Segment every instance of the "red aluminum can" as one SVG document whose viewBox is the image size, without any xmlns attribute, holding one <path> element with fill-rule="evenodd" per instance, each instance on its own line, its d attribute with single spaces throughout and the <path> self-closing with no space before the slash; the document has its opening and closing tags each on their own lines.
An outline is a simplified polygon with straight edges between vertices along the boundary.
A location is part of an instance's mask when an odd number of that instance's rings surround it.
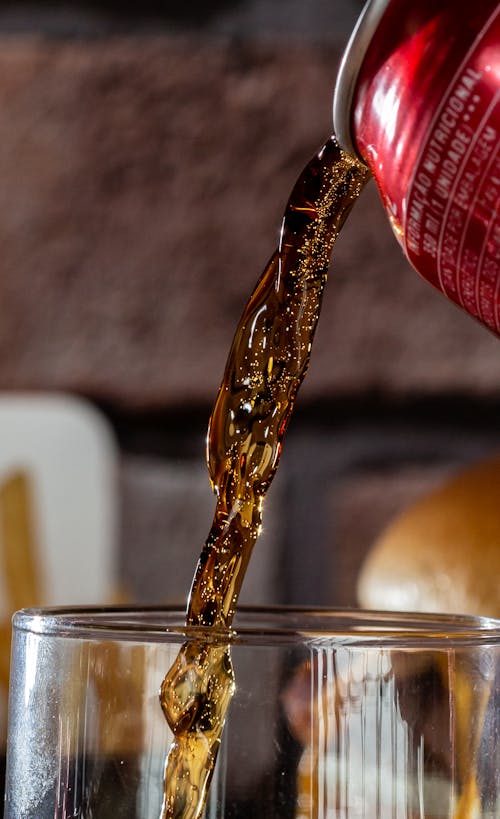
<svg viewBox="0 0 500 819">
<path fill-rule="evenodd" d="M 360 157 L 371 168 L 394 231 L 412 265 L 429 282 L 500 336 L 500 2 L 493 0 L 372 0 L 366 5 L 343 58 L 334 95 L 334 128 L 341 146 Z"/>
</svg>

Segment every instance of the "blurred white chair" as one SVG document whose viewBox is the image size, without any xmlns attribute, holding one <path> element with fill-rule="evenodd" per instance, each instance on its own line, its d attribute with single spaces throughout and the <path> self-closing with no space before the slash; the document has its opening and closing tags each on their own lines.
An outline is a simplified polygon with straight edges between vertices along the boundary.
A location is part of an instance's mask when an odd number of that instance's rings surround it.
<svg viewBox="0 0 500 819">
<path fill-rule="evenodd" d="M 97 604 L 110 603 L 118 594 L 117 543 L 118 495 L 117 489 L 118 453 L 111 429 L 102 415 L 84 400 L 62 395 L 39 395 L 0 393 L 0 749 L 4 746 L 10 646 L 10 618 L 15 610 L 26 606 Z"/>
</svg>

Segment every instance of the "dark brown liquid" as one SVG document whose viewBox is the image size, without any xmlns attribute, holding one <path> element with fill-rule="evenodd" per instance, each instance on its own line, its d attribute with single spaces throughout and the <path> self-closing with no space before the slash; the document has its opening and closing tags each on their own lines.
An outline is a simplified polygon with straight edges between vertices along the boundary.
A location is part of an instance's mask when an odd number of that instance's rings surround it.
<svg viewBox="0 0 500 819">
<path fill-rule="evenodd" d="M 300 385 L 307 369 L 333 244 L 368 175 L 366 167 L 340 150 L 332 137 L 303 171 L 293 190 L 284 215 L 280 244 L 264 271 L 246 307 L 233 340 L 223 380 L 210 421 L 207 456 L 211 482 L 217 498 L 214 521 L 197 566 L 188 604 L 187 625 L 208 628 L 229 629 L 243 580 L 261 525 L 263 500 L 277 468 L 284 435 Z M 225 716 L 235 685 L 229 647 L 201 637 L 199 642 L 185 643 L 161 687 L 161 705 L 174 737 L 166 765 L 162 819 L 194 819 L 201 815 L 218 750 Z"/>
</svg>

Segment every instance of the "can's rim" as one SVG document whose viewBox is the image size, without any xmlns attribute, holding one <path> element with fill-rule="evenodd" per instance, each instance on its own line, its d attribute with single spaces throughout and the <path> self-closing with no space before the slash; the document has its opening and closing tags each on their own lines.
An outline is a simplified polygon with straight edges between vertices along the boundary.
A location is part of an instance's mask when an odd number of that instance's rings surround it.
<svg viewBox="0 0 500 819">
<path fill-rule="evenodd" d="M 341 148 L 364 161 L 357 150 L 351 129 L 351 111 L 354 94 L 360 69 L 374 33 L 391 0 L 368 0 L 363 9 L 349 40 L 341 61 L 334 92 L 333 103 L 333 113 L 334 133 Z"/>
</svg>

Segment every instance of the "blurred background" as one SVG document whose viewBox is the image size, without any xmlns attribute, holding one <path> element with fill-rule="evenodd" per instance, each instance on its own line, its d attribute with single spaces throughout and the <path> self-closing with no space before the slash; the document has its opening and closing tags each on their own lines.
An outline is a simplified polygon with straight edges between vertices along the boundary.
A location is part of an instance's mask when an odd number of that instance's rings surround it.
<svg viewBox="0 0 500 819">
<path fill-rule="evenodd" d="M 185 603 L 195 563 L 210 525 L 214 505 L 204 460 L 205 430 L 236 324 L 255 282 L 277 242 L 282 211 L 298 173 L 330 132 L 332 92 L 340 56 L 362 5 L 361 0 L 215 0 L 119 2 L 3 2 L 0 7 L 0 792 L 2 787 L 11 612 L 24 605 L 122 601 Z M 268 497 L 263 538 L 257 546 L 241 598 L 248 603 L 356 605 L 356 577 L 365 554 L 390 518 L 463 465 L 500 451 L 500 342 L 420 280 L 404 259 L 382 211 L 374 185 L 368 185 L 337 244 L 310 368 L 286 439 L 280 470 Z"/>
<path fill-rule="evenodd" d="M 0 9 L 0 599 L 0 686 L 7 689 L 10 611 L 26 604 L 123 601 L 184 602 L 214 507 L 203 457 L 206 426 L 236 323 L 255 282 L 277 241 L 282 211 L 296 176 L 331 131 L 331 99 L 339 58 L 362 4 L 357 0 L 195 0 L 189 2 L 46 2 L 3 2 Z M 285 444 L 282 464 L 268 500 L 262 541 L 258 544 L 243 593 L 245 602 L 356 605 L 355 581 L 363 556 L 390 518 L 459 467 L 500 450 L 500 348 L 496 339 L 423 283 L 404 260 L 371 184 L 365 191 L 337 245 L 311 365 Z M 0 738 L 4 732 L 5 699 L 0 697 Z"/>
<path fill-rule="evenodd" d="M 73 396 L 107 428 L 110 547 L 116 572 L 112 596 L 145 602 L 183 602 L 214 508 L 203 457 L 206 425 L 235 326 L 251 289 L 277 241 L 282 210 L 298 172 L 331 131 L 331 97 L 340 55 L 362 5 L 359 0 L 193 0 L 185 4 L 165 2 L 2 2 L 0 13 L 0 387 L 5 397 Z M 246 602 L 354 605 L 357 568 L 374 538 L 392 515 L 459 466 L 500 449 L 500 347 L 493 337 L 424 284 L 405 262 L 370 183 L 338 243 L 311 365 L 286 441 L 280 471 L 270 493 L 262 542 L 258 544 L 243 596 Z M 62 465 L 62 506 L 78 483 Z M 90 510 L 83 493 L 72 523 L 75 533 Z M 71 576 L 59 597 L 74 598 Z"/>
</svg>

